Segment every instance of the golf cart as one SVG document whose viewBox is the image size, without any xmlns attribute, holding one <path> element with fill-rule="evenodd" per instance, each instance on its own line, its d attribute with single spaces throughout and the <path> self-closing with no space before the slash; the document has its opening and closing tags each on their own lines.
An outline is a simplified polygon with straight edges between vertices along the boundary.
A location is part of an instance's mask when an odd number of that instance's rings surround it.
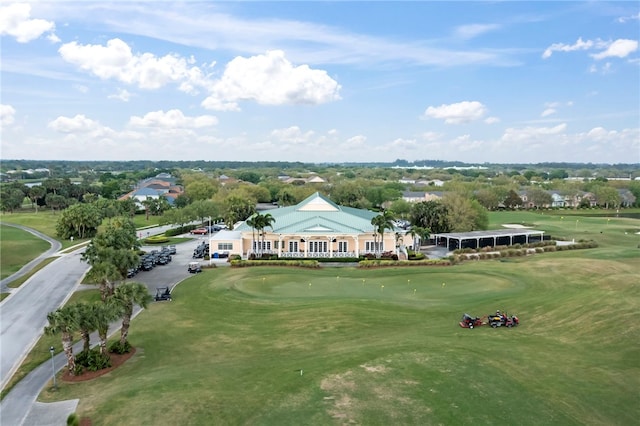
<svg viewBox="0 0 640 426">
<path fill-rule="evenodd" d="M 156 294 L 154 300 L 157 301 L 171 301 L 172 299 L 169 287 L 160 287 L 156 288 Z"/>
<path fill-rule="evenodd" d="M 199 262 L 190 262 L 188 266 L 188 272 L 191 273 L 198 273 L 202 272 L 202 270 Z"/>
</svg>

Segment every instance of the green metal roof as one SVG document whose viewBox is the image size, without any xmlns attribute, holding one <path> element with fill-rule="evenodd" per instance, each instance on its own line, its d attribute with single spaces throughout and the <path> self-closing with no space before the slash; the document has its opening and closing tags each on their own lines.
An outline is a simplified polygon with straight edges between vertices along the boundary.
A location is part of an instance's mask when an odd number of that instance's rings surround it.
<svg viewBox="0 0 640 426">
<path fill-rule="evenodd" d="M 329 234 L 352 234 L 373 233 L 374 229 L 371 221 L 378 213 L 363 209 L 340 206 L 321 194 L 316 192 L 297 205 L 274 209 L 267 211 L 275 220 L 271 228 L 265 229 L 269 232 L 285 234 L 325 235 Z M 244 222 L 235 228 L 236 231 L 251 231 L 251 227 Z"/>
</svg>

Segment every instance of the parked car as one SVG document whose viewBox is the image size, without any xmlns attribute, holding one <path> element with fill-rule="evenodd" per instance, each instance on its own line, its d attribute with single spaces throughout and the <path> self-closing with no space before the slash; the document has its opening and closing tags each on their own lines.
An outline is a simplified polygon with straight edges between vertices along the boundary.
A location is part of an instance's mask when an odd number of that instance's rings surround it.
<svg viewBox="0 0 640 426">
<path fill-rule="evenodd" d="M 195 235 L 205 235 L 209 233 L 209 232 L 207 228 L 197 228 L 190 231 L 190 234 Z"/>
</svg>

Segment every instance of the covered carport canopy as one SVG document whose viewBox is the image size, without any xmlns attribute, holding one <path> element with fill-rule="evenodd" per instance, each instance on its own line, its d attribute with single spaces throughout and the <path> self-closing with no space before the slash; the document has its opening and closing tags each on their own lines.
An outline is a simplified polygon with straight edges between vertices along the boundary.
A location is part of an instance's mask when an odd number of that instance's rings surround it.
<svg viewBox="0 0 640 426">
<path fill-rule="evenodd" d="M 431 236 L 435 241 L 436 245 L 447 247 L 448 250 L 454 250 L 460 248 L 480 248 L 490 246 L 494 246 L 520 244 L 530 243 L 542 241 L 544 237 L 544 231 L 525 229 L 516 229 L 511 228 L 505 229 L 451 233 L 432 234 Z"/>
</svg>

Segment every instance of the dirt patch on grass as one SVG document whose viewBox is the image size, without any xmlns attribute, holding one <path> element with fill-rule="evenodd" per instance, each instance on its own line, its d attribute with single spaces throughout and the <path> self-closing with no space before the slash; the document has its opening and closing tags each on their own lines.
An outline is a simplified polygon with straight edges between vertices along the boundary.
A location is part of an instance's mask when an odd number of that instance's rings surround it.
<svg viewBox="0 0 640 426">
<path fill-rule="evenodd" d="M 364 364 L 359 366 L 366 370 L 365 371 L 369 372 L 378 373 L 382 373 L 386 372 L 387 368 L 383 365 L 369 366 L 371 365 L 369 365 Z"/>
<path fill-rule="evenodd" d="M 107 368 L 96 371 L 86 371 L 80 375 L 71 375 L 67 369 L 63 372 L 61 379 L 65 382 L 73 383 L 76 382 L 81 382 L 91 380 L 104 375 L 114 370 L 122 365 L 136 353 L 136 349 L 131 347 L 131 351 L 122 355 L 118 354 L 110 354 L 110 358 L 112 366 Z"/>
</svg>

